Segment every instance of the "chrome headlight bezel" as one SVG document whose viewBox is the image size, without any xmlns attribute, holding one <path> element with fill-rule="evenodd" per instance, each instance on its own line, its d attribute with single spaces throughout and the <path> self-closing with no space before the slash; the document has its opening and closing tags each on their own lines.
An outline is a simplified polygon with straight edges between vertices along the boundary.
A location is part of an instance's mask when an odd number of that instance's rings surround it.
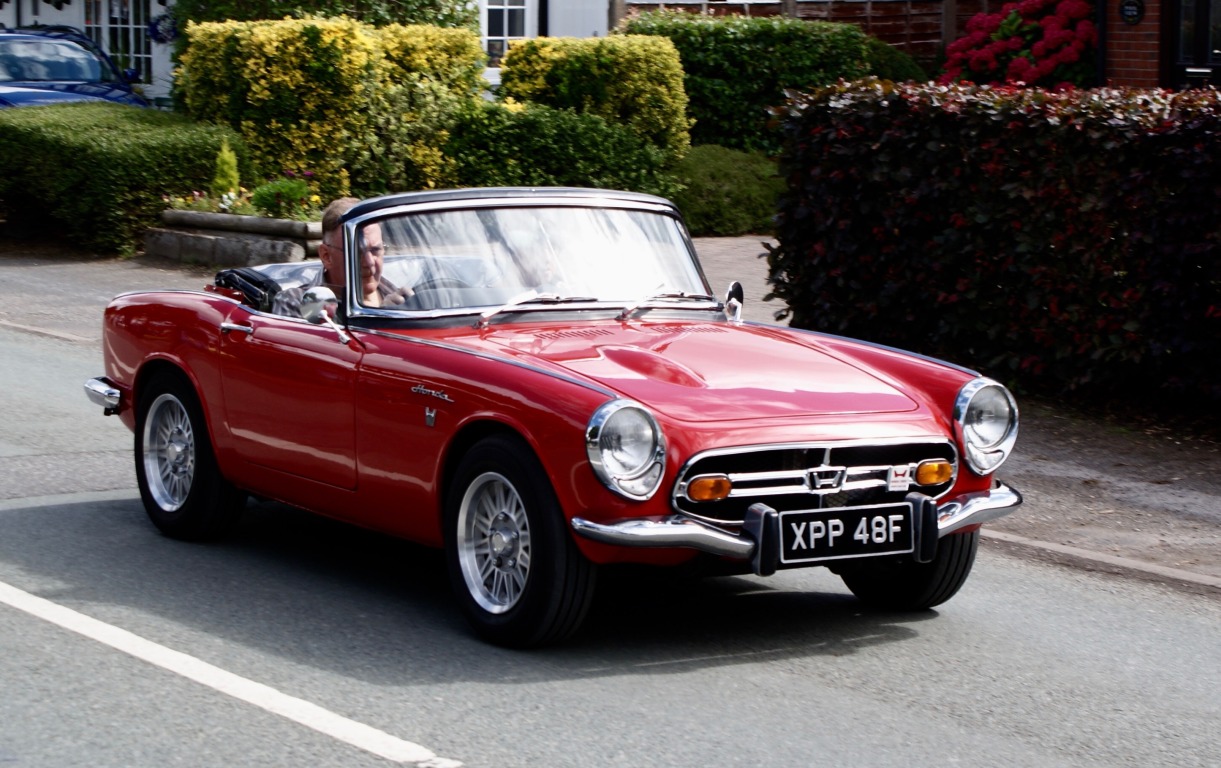
<svg viewBox="0 0 1221 768">
<path fill-rule="evenodd" d="M 1019 415 L 1016 401 L 1006 387 L 996 381 L 981 377 L 970 381 L 960 389 L 954 405 L 955 429 L 969 467 L 977 474 L 987 476 L 996 471 L 1011 454 L 1017 438 Z"/>
<path fill-rule="evenodd" d="M 652 497 L 660 486 L 665 470 L 665 442 L 663 433 L 655 418 L 643 405 L 631 400 L 617 399 L 603 404 L 593 413 L 586 430 L 586 446 L 588 459 L 597 477 L 612 491 L 631 500 L 644 501 Z M 644 427 L 648 435 L 645 446 L 636 452 L 642 454 L 634 466 L 623 467 L 622 462 L 608 455 L 615 441 L 627 434 L 626 428 L 633 425 L 638 428 Z"/>
</svg>

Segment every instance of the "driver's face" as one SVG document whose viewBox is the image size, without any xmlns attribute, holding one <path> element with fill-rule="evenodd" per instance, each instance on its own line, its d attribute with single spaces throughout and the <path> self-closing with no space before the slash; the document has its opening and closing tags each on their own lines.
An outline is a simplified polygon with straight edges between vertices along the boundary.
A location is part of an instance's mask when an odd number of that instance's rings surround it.
<svg viewBox="0 0 1221 768">
<path fill-rule="evenodd" d="M 380 228 L 378 224 L 370 224 L 363 228 L 362 235 L 358 240 L 361 250 L 359 255 L 360 283 L 363 295 L 367 297 L 375 294 L 381 281 L 384 263 L 385 249 Z"/>
<path fill-rule="evenodd" d="M 362 296 L 368 297 L 376 292 L 382 276 L 385 249 L 380 228 L 378 224 L 370 224 L 363 228 L 360 239 L 361 252 L 359 256 L 360 279 L 359 284 Z M 322 244 L 319 255 L 323 262 L 329 279 L 335 286 L 344 287 L 347 283 L 346 264 L 343 254 L 342 233 L 337 231 L 329 234 Z"/>
</svg>

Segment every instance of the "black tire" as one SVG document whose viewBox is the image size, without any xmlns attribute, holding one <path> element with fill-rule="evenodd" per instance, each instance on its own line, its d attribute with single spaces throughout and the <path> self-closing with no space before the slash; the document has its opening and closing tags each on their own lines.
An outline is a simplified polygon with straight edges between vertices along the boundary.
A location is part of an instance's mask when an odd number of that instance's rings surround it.
<svg viewBox="0 0 1221 768">
<path fill-rule="evenodd" d="M 575 633 L 588 611 L 596 579 L 596 568 L 576 548 L 547 475 L 531 449 L 522 440 L 511 436 L 492 436 L 479 442 L 462 458 L 446 501 L 444 522 L 447 568 L 454 593 L 476 633 L 489 642 L 508 647 L 525 648 L 561 641 Z"/>
<path fill-rule="evenodd" d="M 223 478 L 218 468 L 199 401 L 191 384 L 180 372 L 164 371 L 155 374 L 142 390 L 138 405 L 135 433 L 135 461 L 138 486 L 145 509 L 152 523 L 167 536 L 187 540 L 203 540 L 217 537 L 229 531 L 239 519 L 246 497 Z"/>
<path fill-rule="evenodd" d="M 940 540 L 935 558 L 930 563 L 918 563 L 914 561 L 865 561 L 843 566 L 839 574 L 848 588 L 863 602 L 872 608 L 895 611 L 916 611 L 925 610 L 946 602 L 962 587 L 971 571 L 978 547 L 979 534 L 977 530 L 970 533 L 952 534 Z"/>
</svg>

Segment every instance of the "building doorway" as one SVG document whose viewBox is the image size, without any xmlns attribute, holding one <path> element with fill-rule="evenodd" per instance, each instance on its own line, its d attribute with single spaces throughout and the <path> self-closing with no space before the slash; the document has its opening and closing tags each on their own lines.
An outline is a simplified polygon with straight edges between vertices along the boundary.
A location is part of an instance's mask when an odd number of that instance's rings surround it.
<svg viewBox="0 0 1221 768">
<path fill-rule="evenodd" d="M 1176 12 L 1172 18 L 1173 31 L 1170 49 L 1171 61 L 1169 66 L 1170 86 L 1177 89 L 1221 84 L 1221 0 L 1172 0 L 1171 7 Z"/>
</svg>

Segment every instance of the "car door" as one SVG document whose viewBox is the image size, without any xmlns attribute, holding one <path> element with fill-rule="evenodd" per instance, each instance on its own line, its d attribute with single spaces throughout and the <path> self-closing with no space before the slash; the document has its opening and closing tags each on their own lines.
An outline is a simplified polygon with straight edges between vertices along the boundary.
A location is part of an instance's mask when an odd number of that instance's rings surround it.
<svg viewBox="0 0 1221 768">
<path fill-rule="evenodd" d="M 354 423 L 354 385 L 363 350 L 357 341 L 342 341 L 334 329 L 293 318 L 257 312 L 240 305 L 232 310 L 223 326 L 221 346 L 222 375 L 228 427 L 237 457 L 249 464 L 344 489 L 356 488 L 356 468 Z"/>
</svg>

